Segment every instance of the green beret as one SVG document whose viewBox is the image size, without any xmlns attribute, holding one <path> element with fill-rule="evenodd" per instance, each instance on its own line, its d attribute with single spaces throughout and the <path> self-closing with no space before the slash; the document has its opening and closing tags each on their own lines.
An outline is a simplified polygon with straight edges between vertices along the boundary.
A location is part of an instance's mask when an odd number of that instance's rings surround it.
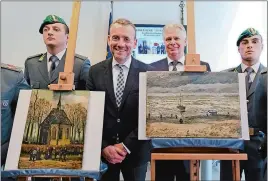
<svg viewBox="0 0 268 181">
<path fill-rule="evenodd" d="M 42 35 L 43 34 L 43 30 L 44 26 L 48 24 L 61 23 L 67 26 L 68 28 L 68 26 L 64 20 L 58 16 L 54 15 L 48 15 L 43 21 L 43 22 L 40 27 L 39 31 Z"/>
<path fill-rule="evenodd" d="M 237 43 L 236 43 L 238 47 L 240 43 L 244 38 L 249 37 L 256 35 L 260 35 L 258 31 L 256 29 L 252 28 L 248 28 L 242 32 L 238 38 Z"/>
</svg>

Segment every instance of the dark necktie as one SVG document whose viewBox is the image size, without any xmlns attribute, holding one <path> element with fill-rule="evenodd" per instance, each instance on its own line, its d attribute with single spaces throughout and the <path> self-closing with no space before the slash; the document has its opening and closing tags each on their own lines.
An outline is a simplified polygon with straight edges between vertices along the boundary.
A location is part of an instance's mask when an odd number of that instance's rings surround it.
<svg viewBox="0 0 268 181">
<path fill-rule="evenodd" d="M 252 67 L 247 67 L 245 70 L 246 74 L 247 73 L 246 77 L 246 81 L 247 91 L 250 89 L 252 82 L 251 78 L 250 77 L 251 73 L 255 72 L 254 71 Z"/>
<path fill-rule="evenodd" d="M 172 71 L 177 71 L 177 67 L 175 67 L 179 64 L 181 64 L 181 62 L 176 61 L 172 61 L 174 62 L 171 62 L 171 64 L 173 67 Z"/>
<path fill-rule="evenodd" d="M 116 103 L 119 108 L 120 106 L 123 94 L 124 88 L 125 86 L 124 81 L 123 66 L 125 65 L 120 65 L 118 64 L 115 66 L 119 67 L 120 71 L 117 78 L 117 83 L 116 92 L 115 96 L 116 94 Z"/>
<path fill-rule="evenodd" d="M 59 61 L 58 57 L 54 55 L 52 55 L 49 59 L 49 61 L 53 62 L 52 63 L 50 69 L 50 73 L 52 73 L 58 65 Z"/>
</svg>

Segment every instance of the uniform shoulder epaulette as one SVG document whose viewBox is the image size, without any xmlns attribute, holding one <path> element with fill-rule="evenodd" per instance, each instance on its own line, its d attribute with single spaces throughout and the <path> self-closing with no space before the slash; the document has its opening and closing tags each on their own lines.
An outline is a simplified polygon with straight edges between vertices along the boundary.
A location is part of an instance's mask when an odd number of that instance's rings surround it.
<svg viewBox="0 0 268 181">
<path fill-rule="evenodd" d="M 220 71 L 223 72 L 237 72 L 235 67 L 227 69 Z"/>
<path fill-rule="evenodd" d="M 75 57 L 79 58 L 83 60 L 87 60 L 89 58 L 78 54 L 75 54 Z"/>
<path fill-rule="evenodd" d="M 1 68 L 2 68 L 14 71 L 19 72 L 23 71 L 21 70 L 23 69 L 17 66 L 13 66 L 15 65 L 1 63 Z"/>
<path fill-rule="evenodd" d="M 263 74 L 267 73 L 267 68 L 264 68 L 261 72 L 261 74 Z"/>
<path fill-rule="evenodd" d="M 29 59 L 38 57 L 44 54 L 45 53 L 41 53 L 31 56 L 27 57 L 27 61 Z"/>
</svg>

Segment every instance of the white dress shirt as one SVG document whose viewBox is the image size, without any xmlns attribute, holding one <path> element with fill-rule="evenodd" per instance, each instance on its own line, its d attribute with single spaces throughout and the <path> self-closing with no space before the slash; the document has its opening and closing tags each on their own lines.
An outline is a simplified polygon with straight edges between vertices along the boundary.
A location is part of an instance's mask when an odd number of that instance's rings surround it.
<svg viewBox="0 0 268 181">
<path fill-rule="evenodd" d="M 112 67 L 113 80 L 114 94 L 116 94 L 117 82 L 118 76 L 120 72 L 120 68 L 117 66 L 116 66 L 117 64 L 124 65 L 122 68 L 123 68 L 124 82 L 124 87 L 126 84 L 126 82 L 130 67 L 131 62 L 131 58 L 130 56 L 124 64 L 122 64 L 118 63 L 115 59 L 116 58 L 113 58 Z M 131 153 L 129 149 L 122 143 L 122 144 L 127 151 L 129 155 Z"/>
<path fill-rule="evenodd" d="M 49 58 L 53 55 L 48 52 L 47 53 L 47 64 L 48 72 L 50 72 L 50 68 L 52 63 L 53 62 L 49 61 Z M 65 53 L 66 51 L 66 49 L 63 50 L 54 56 L 57 56 L 59 60 L 60 61 Z M 58 63 L 56 66 L 58 66 L 59 62 Z"/>
<path fill-rule="evenodd" d="M 185 56 L 183 56 L 178 60 L 176 61 L 181 62 L 176 65 L 177 71 L 184 71 L 184 66 Z M 170 72 L 171 70 L 172 72 L 173 68 L 172 62 L 174 61 L 167 56 L 168 63 L 169 69 Z"/>
<path fill-rule="evenodd" d="M 260 62 L 258 62 L 250 67 L 254 70 L 250 75 L 251 82 L 253 82 L 256 75 L 260 66 Z M 244 71 L 246 74 L 246 71 L 245 71 L 248 66 L 243 63 L 241 63 L 241 68 L 243 73 Z"/>
</svg>

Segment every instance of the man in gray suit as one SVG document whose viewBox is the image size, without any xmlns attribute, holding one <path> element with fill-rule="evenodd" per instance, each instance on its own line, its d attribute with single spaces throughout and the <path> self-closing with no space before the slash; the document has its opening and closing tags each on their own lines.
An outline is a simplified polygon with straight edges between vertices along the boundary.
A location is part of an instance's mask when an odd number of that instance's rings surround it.
<svg viewBox="0 0 268 181">
<path fill-rule="evenodd" d="M 263 80 L 266 75 L 267 69 L 261 64 L 259 59 L 263 48 L 263 44 L 262 37 L 256 29 L 252 28 L 249 28 L 242 32 L 237 41 L 238 51 L 241 55 L 242 63 L 237 67 L 226 70 L 230 72 L 246 73 L 246 89 L 247 103 L 248 117 L 249 127 L 250 141 L 244 141 L 244 148 L 243 152 L 247 153 L 249 159 L 245 161 L 240 161 L 240 167 L 241 175 L 244 169 L 245 177 L 246 181 L 258 181 L 262 180 L 262 169 L 265 156 L 262 153 L 265 148 L 264 144 L 267 131 L 266 124 L 267 126 L 267 111 L 263 111 L 263 106 L 259 104 L 264 101 L 263 105 L 267 103 L 267 99 L 260 101 L 261 97 L 265 96 L 266 92 L 260 89 L 264 81 Z M 231 161 L 221 161 L 221 180 L 227 181 L 232 180 L 232 168 Z"/>
<path fill-rule="evenodd" d="M 184 71 L 185 55 L 184 51 L 187 43 L 186 36 L 186 31 L 182 24 L 167 24 L 163 29 L 163 36 L 165 47 L 167 54 L 167 58 L 158 61 L 151 64 L 154 71 Z M 174 181 L 175 176 L 177 181 L 190 181 L 190 173 L 189 175 L 190 166 L 189 161 L 172 161 L 162 160 L 160 161 L 156 161 L 156 181 Z M 211 71 L 208 63 L 201 61 L 200 62 L 201 65 L 206 65 L 207 71 Z"/>
<path fill-rule="evenodd" d="M 46 44 L 47 52 L 28 57 L 25 63 L 25 77 L 30 86 L 34 89 L 48 89 L 48 84 L 56 84 L 58 81 L 59 72 L 63 72 L 65 63 L 66 54 L 66 50 L 69 34 L 69 29 L 67 25 L 63 19 L 55 15 L 48 15 L 43 22 L 40 27 L 39 31 L 43 36 L 44 43 Z M 74 80 L 75 90 L 85 90 L 86 81 L 88 76 L 89 66 L 90 68 L 90 62 L 87 57 L 75 54 L 74 61 L 74 66 L 73 71 L 75 75 Z"/>
</svg>

